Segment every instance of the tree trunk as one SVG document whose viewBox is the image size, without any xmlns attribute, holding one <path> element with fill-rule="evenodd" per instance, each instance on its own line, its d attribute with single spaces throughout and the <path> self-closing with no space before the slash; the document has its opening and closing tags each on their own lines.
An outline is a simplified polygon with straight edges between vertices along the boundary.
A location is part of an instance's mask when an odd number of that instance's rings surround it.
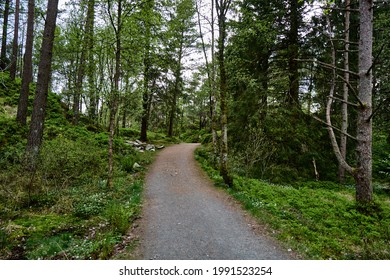
<svg viewBox="0 0 390 280">
<path fill-rule="evenodd" d="M 362 203 L 369 203 L 373 200 L 372 177 L 372 91 L 372 66 L 373 60 L 372 56 L 373 34 L 373 4 L 372 0 L 360 0 L 359 4 L 360 16 L 360 28 L 359 51 L 359 88 L 358 97 L 363 106 L 358 107 L 357 124 L 357 144 L 356 148 L 357 154 L 357 168 L 354 174 L 356 182 L 356 201 Z"/>
<path fill-rule="evenodd" d="M 94 78 L 95 70 L 95 65 L 93 53 L 94 37 L 94 31 L 95 9 L 95 0 L 88 0 L 88 7 L 86 23 L 86 43 L 87 59 L 87 63 L 86 67 L 88 80 L 88 93 L 90 101 L 89 111 L 88 114 L 91 119 L 97 122 L 97 107 L 98 103 L 95 85 L 95 76 Z"/>
<path fill-rule="evenodd" d="M 111 188 L 113 187 L 113 167 L 114 163 L 113 154 L 113 143 L 115 131 L 115 120 L 118 108 L 119 102 L 119 84 L 121 67 L 120 63 L 121 57 L 121 36 L 122 24 L 121 20 L 122 14 L 122 0 L 118 1 L 117 19 L 116 28 L 114 22 L 111 22 L 114 28 L 116 36 L 116 42 L 115 63 L 114 86 L 113 92 L 111 98 L 111 102 L 109 126 L 109 143 L 108 147 L 109 163 L 109 168 L 107 184 L 108 187 Z"/>
<path fill-rule="evenodd" d="M 151 78 L 150 70 L 151 72 L 151 29 L 152 27 L 149 18 L 145 18 L 145 43 L 144 58 L 143 62 L 144 64 L 144 71 L 143 75 L 144 77 L 143 86 L 144 86 L 143 90 L 142 109 L 143 109 L 142 114 L 141 125 L 140 140 L 146 142 L 148 139 L 147 134 L 149 121 L 150 109 L 151 95 L 149 87 L 149 83 Z M 149 1 L 145 6 L 145 14 L 150 16 L 154 5 L 154 1 Z"/>
<path fill-rule="evenodd" d="M 220 173 L 224 180 L 225 184 L 232 188 L 233 185 L 233 180 L 229 173 L 228 166 L 228 147 L 227 114 L 228 116 L 227 107 L 227 79 L 225 66 L 224 61 L 224 54 L 226 34 L 226 15 L 228 11 L 231 1 L 229 0 L 216 0 L 216 5 L 218 17 L 219 34 L 218 43 L 218 58 L 220 78 L 220 98 L 221 120 L 221 127 L 222 131 L 221 140 L 221 152 L 220 169 Z"/>
<path fill-rule="evenodd" d="M 347 105 L 348 100 L 349 90 L 348 86 L 349 80 L 349 47 L 350 11 L 350 0 L 345 0 L 345 6 L 346 10 L 345 14 L 344 33 L 344 38 L 345 42 L 344 47 L 344 70 L 343 97 L 344 101 L 341 106 L 342 114 L 342 122 L 340 140 L 340 149 L 341 155 L 346 161 L 347 143 L 347 137 L 346 135 L 348 131 L 348 103 Z M 345 170 L 343 166 L 339 164 L 339 181 L 343 184 L 345 181 Z"/>
<path fill-rule="evenodd" d="M 47 15 L 43 35 L 40 59 L 38 70 L 38 78 L 36 88 L 32 117 L 27 142 L 26 150 L 27 160 L 29 160 L 29 170 L 33 172 L 36 168 L 37 160 L 42 142 L 46 107 L 49 84 L 51 74 L 52 54 L 58 8 L 58 0 L 49 0 L 47 7 Z"/>
<path fill-rule="evenodd" d="M 170 112 L 169 124 L 168 133 L 168 137 L 172 137 L 173 135 L 173 131 L 176 113 L 177 107 L 177 99 L 180 93 L 181 81 L 181 73 L 182 63 L 181 63 L 183 52 L 183 41 L 184 33 L 182 30 L 181 34 L 180 47 L 179 46 L 178 63 L 177 68 L 175 72 L 175 82 L 174 86 L 173 95 Z"/>
<path fill-rule="evenodd" d="M 15 5 L 15 18 L 14 23 L 15 21 L 14 28 L 14 36 L 12 52 L 11 65 L 10 70 L 10 74 L 11 80 L 15 80 L 17 68 L 18 52 L 18 46 L 19 26 L 19 18 L 20 4 L 20 0 L 16 0 Z"/>
<path fill-rule="evenodd" d="M 92 48 L 92 44 L 91 40 L 93 35 L 90 33 L 93 29 L 94 1 L 87 1 L 87 15 L 85 25 L 85 31 L 82 38 L 82 48 L 81 53 L 80 60 L 78 64 L 77 78 L 75 88 L 73 104 L 73 117 L 72 122 L 75 126 L 78 122 L 80 112 L 82 104 L 81 98 L 83 90 L 83 83 L 85 75 L 87 57 Z M 92 66 L 89 62 L 88 67 Z M 89 77 L 91 78 L 91 73 L 89 73 Z M 96 106 L 92 103 L 92 107 Z M 91 59 L 91 56 L 88 57 Z"/>
<path fill-rule="evenodd" d="M 150 105 L 149 102 L 150 98 L 149 85 L 150 60 L 149 56 L 150 56 L 148 48 L 147 48 L 144 61 L 144 84 L 142 106 L 143 109 L 141 123 L 141 127 L 140 140 L 145 142 L 148 140 L 147 135 L 149 119 L 149 109 Z"/>
<path fill-rule="evenodd" d="M 288 56 L 289 78 L 289 85 L 290 83 L 289 90 L 288 103 L 291 107 L 298 108 L 299 106 L 299 87 L 298 60 L 297 62 L 298 56 L 298 30 L 299 26 L 298 7 L 298 0 L 290 0 L 290 28 L 288 38 Z"/>
<path fill-rule="evenodd" d="M 29 86 L 32 81 L 32 75 L 33 71 L 32 66 L 32 60 L 34 37 L 34 18 L 35 4 L 35 0 L 28 0 L 28 16 L 27 27 L 26 42 L 23 67 L 22 82 L 18 105 L 17 116 L 16 118 L 19 123 L 24 126 L 26 125 L 27 114 L 28 106 Z"/>
<path fill-rule="evenodd" d="M 2 40 L 1 50 L 0 57 L 0 68 L 1 70 L 5 70 L 7 67 L 7 59 L 6 55 L 7 43 L 8 23 L 9 12 L 10 8 L 10 0 L 5 0 L 4 11 L 3 29 Z"/>
<path fill-rule="evenodd" d="M 331 86 L 330 94 L 327 105 L 326 112 L 327 124 L 332 146 L 339 164 L 354 177 L 356 185 L 356 200 L 358 203 L 365 204 L 371 203 L 373 199 L 372 178 L 372 72 L 373 60 L 372 56 L 373 34 L 373 4 L 372 0 L 360 0 L 359 5 L 360 16 L 359 55 L 359 76 L 358 99 L 359 103 L 357 119 L 356 151 L 357 157 L 357 167 L 353 168 L 346 162 L 341 153 L 334 134 L 330 118 L 332 101 L 335 84 L 336 68 L 333 66 L 333 80 Z M 332 65 L 335 66 L 335 48 L 331 39 L 332 51 Z"/>
</svg>

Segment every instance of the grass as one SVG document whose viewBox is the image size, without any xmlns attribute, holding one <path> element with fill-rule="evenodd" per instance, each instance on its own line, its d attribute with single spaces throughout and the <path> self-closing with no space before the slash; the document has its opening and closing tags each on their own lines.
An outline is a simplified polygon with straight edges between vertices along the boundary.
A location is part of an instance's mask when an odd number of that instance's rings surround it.
<svg viewBox="0 0 390 280">
<path fill-rule="evenodd" d="M 126 234 L 134 220 L 138 218 L 140 211 L 142 184 L 142 180 L 135 180 L 131 175 L 116 178 L 113 189 L 108 189 L 104 186 L 75 187 L 62 191 L 56 196 L 58 200 L 43 207 L 22 208 L 6 221 L 2 221 L 0 225 L 0 259 L 107 259 L 111 257 L 115 246 Z M 60 208 L 65 204 L 71 207 Z"/>
<path fill-rule="evenodd" d="M 263 181 L 236 176 L 234 182 L 234 188 L 227 189 L 228 193 L 234 197 L 263 224 L 268 227 L 269 233 L 279 239 L 285 248 L 290 248 L 306 259 L 390 259 L 390 215 L 389 194 L 378 192 L 375 197 L 375 209 L 364 215 L 354 201 L 354 189 L 349 186 L 344 186 L 329 182 L 311 182 L 301 183 L 294 186 L 273 184 Z M 203 148 L 199 148 L 196 157 L 201 164 L 203 168 L 219 187 L 223 187 L 223 182 L 217 171 L 211 167 L 208 158 L 208 152 Z"/>
<path fill-rule="evenodd" d="M 23 141 L 23 130 L 20 134 L 13 120 L 2 120 L 6 124 L 3 128 L 15 129 L 14 140 L 6 137 L 9 133 L 4 133 L 4 148 L 0 148 L 0 259 L 109 259 L 115 257 L 116 247 L 125 241 L 131 249 L 135 240 L 128 241 L 128 234 L 134 222 L 140 215 L 144 173 L 148 165 L 153 161 L 155 153 L 151 152 L 140 153 L 124 143 L 123 138 L 117 138 L 115 144 L 115 165 L 114 188 L 107 188 L 106 132 L 91 133 L 81 127 L 53 126 L 62 133 L 47 134 L 41 152 L 40 164 L 35 174 L 31 175 L 23 169 L 22 158 L 25 145 Z M 135 169 L 131 167 L 135 161 L 143 167 Z M 124 160 L 130 159 L 131 166 Z"/>
</svg>

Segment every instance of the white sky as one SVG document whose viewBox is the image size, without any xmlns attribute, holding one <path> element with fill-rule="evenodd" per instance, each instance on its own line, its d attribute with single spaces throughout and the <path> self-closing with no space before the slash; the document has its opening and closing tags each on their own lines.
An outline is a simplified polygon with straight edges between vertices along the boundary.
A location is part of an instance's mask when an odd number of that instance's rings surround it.
<svg viewBox="0 0 390 280">
<path fill-rule="evenodd" d="M 67 0 L 66 0 L 59 0 L 59 8 L 63 8 L 66 1 L 67 3 Z"/>
</svg>

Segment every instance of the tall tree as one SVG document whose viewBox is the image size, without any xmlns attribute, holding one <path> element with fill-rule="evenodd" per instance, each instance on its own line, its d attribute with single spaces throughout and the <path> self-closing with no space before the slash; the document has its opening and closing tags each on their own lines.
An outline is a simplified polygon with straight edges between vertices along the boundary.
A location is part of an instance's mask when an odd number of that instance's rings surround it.
<svg viewBox="0 0 390 280">
<path fill-rule="evenodd" d="M 298 109 L 299 105 L 299 75 L 298 70 L 299 66 L 297 61 L 299 53 L 299 47 L 298 43 L 299 33 L 299 0 L 289 0 L 290 10 L 290 29 L 288 33 L 288 56 L 289 78 L 289 87 L 288 104 Z"/>
<path fill-rule="evenodd" d="M 90 100 L 89 105 L 89 110 L 88 114 L 91 119 L 97 121 L 98 102 L 98 98 L 97 93 L 95 86 L 95 65 L 93 49 L 94 47 L 94 33 L 95 11 L 95 0 L 88 0 L 87 14 L 86 25 L 86 45 L 88 57 L 87 67 L 86 72 L 87 70 L 88 86 L 88 95 Z"/>
<path fill-rule="evenodd" d="M 16 120 L 22 125 L 26 125 L 27 113 L 28 106 L 29 86 L 32 81 L 33 70 L 32 65 L 33 48 L 34 38 L 34 20 L 35 4 L 35 0 L 28 0 L 28 10 L 27 29 L 25 49 L 23 65 L 22 84 L 20 92 L 19 100 L 18 105 L 17 115 Z"/>
<path fill-rule="evenodd" d="M 372 75 L 373 59 L 372 55 L 373 37 L 373 0 L 359 0 L 360 21 L 359 58 L 359 89 L 358 97 L 362 106 L 358 107 L 357 124 L 357 143 L 356 147 L 358 164 L 354 174 L 356 182 L 356 198 L 358 202 L 371 202 L 373 198 L 372 179 Z"/>
<path fill-rule="evenodd" d="M 148 138 L 147 135 L 149 120 L 152 95 L 150 91 L 149 84 L 151 80 L 152 72 L 152 56 L 151 52 L 152 46 L 152 26 L 153 11 L 155 4 L 154 0 L 146 2 L 143 6 L 142 11 L 143 17 L 144 39 L 144 50 L 143 63 L 144 67 L 143 74 L 143 87 L 142 110 L 140 141 L 147 141 Z"/>
<path fill-rule="evenodd" d="M 107 186 L 111 188 L 113 187 L 113 167 L 114 163 L 113 154 L 113 145 L 115 130 L 115 120 L 118 109 L 119 99 L 119 84 L 121 72 L 121 48 L 122 16 L 122 0 L 118 0 L 117 6 L 116 23 L 111 10 L 111 2 L 112 1 L 108 0 L 108 11 L 110 18 L 111 24 L 114 30 L 115 36 L 115 64 L 114 83 L 109 103 L 110 103 L 109 131 L 109 143 L 108 147 L 109 163 L 109 168 L 108 175 Z"/>
<path fill-rule="evenodd" d="M 210 47 L 211 57 L 211 62 L 208 58 L 206 45 L 202 26 L 201 15 L 202 1 L 198 5 L 198 0 L 196 0 L 196 7 L 198 23 L 199 32 L 200 40 L 201 38 L 202 49 L 206 65 L 206 70 L 207 78 L 209 89 L 209 95 L 210 127 L 212 135 L 213 153 L 213 162 L 215 166 L 215 160 L 218 154 L 217 135 L 217 112 L 216 108 L 217 104 L 216 99 L 216 83 L 215 52 L 215 30 L 214 32 L 215 25 L 214 8 L 215 4 L 214 0 L 211 0 L 211 4 L 210 19 L 208 21 L 210 25 L 211 37 Z"/>
<path fill-rule="evenodd" d="M 80 100 L 82 96 L 83 88 L 83 84 L 86 72 L 86 68 L 91 66 L 91 62 L 87 62 L 87 58 L 92 59 L 92 57 L 88 55 L 91 52 L 93 35 L 94 8 L 94 1 L 89 0 L 82 2 L 87 9 L 87 13 L 84 27 L 84 31 L 82 35 L 82 43 L 80 58 L 78 62 L 78 66 L 77 75 L 74 94 L 73 101 L 73 117 L 72 122 L 74 125 L 78 123 L 78 120 L 80 112 Z M 96 100 L 92 94 L 92 107 L 95 107 Z M 89 82 L 92 83 L 91 74 L 89 73 L 91 69 L 88 69 L 89 77 Z"/>
<path fill-rule="evenodd" d="M 349 69 L 350 69 L 349 64 L 350 27 L 350 10 L 351 0 L 345 0 L 345 9 L 344 32 L 344 67 L 345 73 L 344 71 L 343 94 L 343 102 L 341 106 L 342 116 L 342 122 L 340 140 L 340 149 L 341 155 L 345 161 L 346 158 L 347 151 L 347 147 L 348 117 L 348 107 L 349 85 L 350 78 Z M 345 170 L 343 166 L 339 163 L 339 181 L 344 183 L 345 179 Z"/>
<path fill-rule="evenodd" d="M 172 95 L 170 99 L 170 103 L 168 131 L 168 136 L 172 138 L 174 131 L 174 127 L 177 111 L 177 103 L 182 91 L 183 83 L 182 73 L 183 69 L 183 58 L 187 55 L 186 51 L 192 44 L 194 40 L 194 34 L 192 18 L 195 13 L 193 0 L 180 0 L 175 6 L 175 12 L 172 14 L 173 16 L 168 23 L 168 30 L 167 32 L 169 37 L 168 41 L 168 54 L 171 58 L 170 59 L 172 66 L 171 66 L 174 78 L 172 91 Z"/>
<path fill-rule="evenodd" d="M 20 0 L 16 0 L 15 3 L 15 13 L 14 18 L 15 16 L 14 23 L 14 35 L 12 51 L 10 74 L 11 80 L 14 80 L 16 76 L 17 67 L 18 49 L 19 26 L 19 18 L 20 4 Z"/>
<path fill-rule="evenodd" d="M 38 77 L 33 107 L 31 123 L 27 141 L 26 154 L 29 166 L 27 167 L 31 171 L 35 171 L 37 163 L 37 159 L 42 142 L 46 107 L 51 71 L 53 48 L 56 24 L 58 9 L 58 0 L 48 0 L 47 7 L 47 12 L 41 47 L 39 64 L 38 69 Z"/>
<path fill-rule="evenodd" d="M 227 32 L 226 29 L 227 18 L 226 17 L 232 2 L 231 0 L 215 0 L 219 31 L 218 44 L 218 54 L 219 76 L 220 105 L 221 115 L 221 127 L 222 131 L 221 140 L 221 150 L 220 169 L 220 173 L 224 180 L 225 184 L 232 188 L 233 185 L 233 180 L 229 173 L 228 166 L 228 133 L 227 129 L 228 123 L 227 90 L 227 78 L 225 66 L 225 44 Z"/>
<path fill-rule="evenodd" d="M 358 97 L 357 95 L 358 102 L 356 143 L 357 167 L 350 166 L 342 156 L 330 121 L 331 108 L 333 95 L 331 95 L 328 101 L 327 108 L 327 119 L 328 129 L 334 151 L 338 161 L 354 178 L 356 183 L 356 201 L 364 204 L 371 203 L 373 199 L 372 178 L 372 77 L 373 59 L 372 55 L 373 37 L 373 4 L 372 0 L 359 0 L 359 7 L 360 18 L 359 27 L 360 32 L 359 37 L 359 75 Z M 335 71 L 335 66 L 332 70 Z"/>
<path fill-rule="evenodd" d="M 8 24 L 8 20 L 10 9 L 10 0 L 5 0 L 4 9 L 3 29 L 2 38 L 1 50 L 0 57 L 0 69 L 4 70 L 7 66 L 7 44 Z"/>
</svg>

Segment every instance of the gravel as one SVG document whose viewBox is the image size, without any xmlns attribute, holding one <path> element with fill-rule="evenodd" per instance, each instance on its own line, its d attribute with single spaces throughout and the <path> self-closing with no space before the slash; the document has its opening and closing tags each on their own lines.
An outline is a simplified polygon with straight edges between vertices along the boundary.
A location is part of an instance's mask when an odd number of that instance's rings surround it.
<svg viewBox="0 0 390 280">
<path fill-rule="evenodd" d="M 241 209 L 234 200 L 221 190 L 214 187 L 212 182 L 205 175 L 194 158 L 194 151 L 199 144 L 181 144 L 168 147 L 161 151 L 150 168 L 146 180 L 145 201 L 141 226 L 141 258 L 145 259 L 168 260 L 201 260 L 216 259 L 221 260 L 244 259 L 289 259 L 293 256 L 276 244 L 253 219 Z"/>
</svg>

